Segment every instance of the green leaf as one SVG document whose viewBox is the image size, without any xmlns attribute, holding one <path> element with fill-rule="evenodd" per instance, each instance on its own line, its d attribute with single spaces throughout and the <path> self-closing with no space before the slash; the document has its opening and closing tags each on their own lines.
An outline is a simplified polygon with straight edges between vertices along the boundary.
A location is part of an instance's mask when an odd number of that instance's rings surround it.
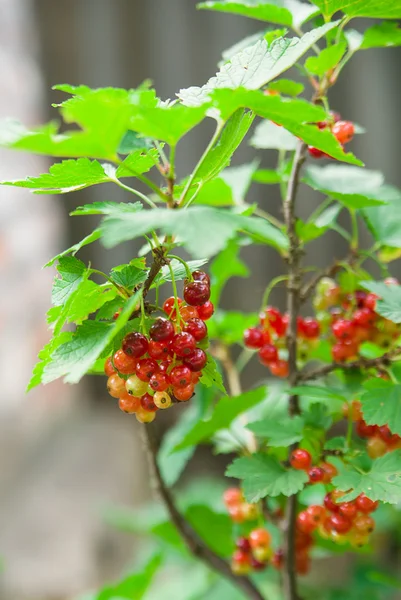
<svg viewBox="0 0 401 600">
<path fill-rule="evenodd" d="M 106 587 L 97 594 L 90 600 L 142 600 L 162 562 L 162 555 L 159 553 L 154 555 L 146 565 L 140 572 L 130 575 L 115 585 Z"/>
<path fill-rule="evenodd" d="M 135 132 L 130 130 L 128 130 L 124 135 L 117 150 L 118 154 L 125 155 L 129 154 L 137 150 L 150 150 L 153 146 L 153 142 L 150 138 L 146 138 L 142 137 Z"/>
<path fill-rule="evenodd" d="M 202 370 L 202 377 L 200 378 L 200 382 L 207 387 L 215 387 L 222 392 L 226 394 L 227 393 L 224 385 L 222 375 L 217 367 L 217 363 L 211 355 L 207 353 L 207 362 L 205 366 Z"/>
<path fill-rule="evenodd" d="M 262 454 L 254 454 L 249 457 L 236 458 L 226 471 L 226 476 L 238 478 L 242 480 L 242 488 L 247 501 L 254 503 L 265 497 L 275 497 L 280 495 L 291 496 L 301 491 L 308 479 L 307 475 L 304 471 L 300 471 L 284 468 L 276 458 Z"/>
<path fill-rule="evenodd" d="M 125 177 L 133 177 L 147 172 L 158 163 L 159 153 L 155 148 L 146 151 L 140 150 L 136 150 L 127 156 L 117 169 L 116 174 L 116 178 Z"/>
<path fill-rule="evenodd" d="M 172 259 L 170 264 L 172 268 L 174 274 L 174 278 L 176 281 L 185 279 L 187 276 L 186 270 L 183 264 L 179 261 L 175 259 Z M 172 281 L 171 276 L 170 270 L 168 266 L 164 266 L 161 271 L 159 275 L 155 280 L 158 284 Z M 202 260 L 188 261 L 187 260 L 187 264 L 191 272 L 199 269 L 208 262 L 206 259 L 200 259 Z"/>
<path fill-rule="evenodd" d="M 379 296 L 379 298 L 376 303 L 375 311 L 382 316 L 396 323 L 401 323 L 401 288 L 397 285 L 389 285 L 383 282 L 364 281 L 360 283 L 365 288 Z"/>
<path fill-rule="evenodd" d="M 317 218 L 311 218 L 310 222 L 304 223 L 299 219 L 296 224 L 296 230 L 299 237 L 304 244 L 319 237 L 332 227 L 342 209 L 341 205 L 335 204 L 328 208 L 320 214 Z"/>
<path fill-rule="evenodd" d="M 71 339 L 57 348 L 51 356 L 51 361 L 44 368 L 42 383 L 48 383 L 60 377 L 65 376 L 65 383 L 77 383 L 94 363 L 127 323 L 132 312 L 139 302 L 141 292 L 137 292 L 126 302 L 118 319 L 113 323 L 108 323 L 96 321 L 85 321 L 72 335 Z"/>
<path fill-rule="evenodd" d="M 388 381 L 378 379 L 369 381 L 363 386 L 368 390 L 363 393 L 360 399 L 362 404 L 362 410 L 366 424 L 379 426 L 386 425 L 390 428 L 391 432 L 396 434 L 401 435 L 401 385 Z"/>
<path fill-rule="evenodd" d="M 259 437 L 268 440 L 270 447 L 286 447 L 301 440 L 303 436 L 303 432 L 304 420 L 299 416 L 295 416 L 294 418 L 288 419 L 284 422 L 270 421 L 266 419 L 250 423 L 247 427 Z"/>
<path fill-rule="evenodd" d="M 105 201 L 103 202 L 95 202 L 79 207 L 70 213 L 71 216 L 82 216 L 100 214 L 104 215 L 113 214 L 121 214 L 137 212 L 143 209 L 141 202 L 129 203 L 118 203 L 110 201 Z"/>
<path fill-rule="evenodd" d="M 250 145 L 259 149 L 273 149 L 291 151 L 295 150 L 297 146 L 297 138 L 291 133 L 283 127 L 276 124 L 268 120 L 264 120 L 257 125 L 250 141 Z"/>
<path fill-rule="evenodd" d="M 43 373 L 46 365 L 50 363 L 53 352 L 60 346 L 70 341 L 72 337 L 72 332 L 63 332 L 55 338 L 53 337 L 43 348 L 38 354 L 39 362 L 34 366 L 32 376 L 26 390 L 28 392 L 42 382 Z"/>
<path fill-rule="evenodd" d="M 48 267 L 53 265 L 57 261 L 69 254 L 73 256 L 83 247 L 100 239 L 101 233 L 100 229 L 96 229 L 82 240 L 54 257 L 43 266 Z"/>
<path fill-rule="evenodd" d="M 113 281 L 124 288 L 131 291 L 138 285 L 142 283 L 146 280 L 148 272 L 145 263 L 144 259 L 134 259 L 132 263 L 115 268 L 111 271 L 110 276 Z"/>
<path fill-rule="evenodd" d="M 344 54 L 346 49 L 346 45 L 343 41 L 339 43 L 322 50 L 318 56 L 309 57 L 305 62 L 305 66 L 308 71 L 314 75 L 323 76 L 336 66 L 340 61 Z"/>
<path fill-rule="evenodd" d="M 343 451 L 346 449 L 347 445 L 347 441 L 345 436 L 336 436 L 326 441 L 325 446 L 324 444 L 324 449 L 329 450 L 338 450 Z"/>
<path fill-rule="evenodd" d="M 401 45 L 401 30 L 397 23 L 389 22 L 382 22 L 366 30 L 363 35 L 363 40 L 360 49 L 366 49 L 380 47 L 392 47 Z"/>
<path fill-rule="evenodd" d="M 305 425 L 317 429 L 323 429 L 327 430 L 332 424 L 332 420 L 328 412 L 327 406 L 321 403 L 313 403 L 309 406 L 308 410 L 304 411 L 304 417 Z"/>
<path fill-rule="evenodd" d="M 330 18 L 338 11 L 344 12 L 347 16 L 354 17 L 384 18 L 387 19 L 401 19 L 401 0 L 372 0 L 315 0 L 314 2 L 321 10 L 326 17 Z"/>
<path fill-rule="evenodd" d="M 376 194 L 387 203 L 385 206 L 380 206 L 364 209 L 363 214 L 372 233 L 375 239 L 382 244 L 397 249 L 401 247 L 401 191 L 391 186 L 383 185 Z"/>
<path fill-rule="evenodd" d="M 60 276 L 55 278 L 52 291 L 52 304 L 55 306 L 60 306 L 66 303 L 68 299 L 74 292 L 87 275 L 88 270 L 85 264 L 81 261 L 73 257 L 62 257 L 59 261 L 57 268 L 57 270 Z"/>
<path fill-rule="evenodd" d="M 314 189 L 320 191 L 337 200 L 349 208 L 356 209 L 383 204 L 386 202 L 380 199 L 380 192 L 383 182 L 383 175 L 379 172 L 342 165 L 330 165 L 325 167 L 309 166 L 302 181 Z"/>
<path fill-rule="evenodd" d="M 398 450 L 388 453 L 373 462 L 371 470 L 366 473 L 362 473 L 352 470 L 342 472 L 333 479 L 333 485 L 340 490 L 345 492 L 351 491 L 342 497 L 342 501 L 349 501 L 355 499 L 359 494 L 363 493 L 373 500 L 392 504 L 396 504 L 400 501 L 401 495 L 401 451 Z"/>
<path fill-rule="evenodd" d="M 249 277 L 249 270 L 244 262 L 239 257 L 240 246 L 237 241 L 231 240 L 213 261 L 210 268 L 211 278 L 211 299 L 213 303 L 218 304 L 223 289 L 227 281 L 233 277 Z"/>
<path fill-rule="evenodd" d="M 203 441 L 210 439 L 218 430 L 229 428 L 230 425 L 239 415 L 248 410 L 266 398 L 266 388 L 261 387 L 235 397 L 226 397 L 221 399 L 216 405 L 210 419 L 206 421 L 204 420 L 198 422 L 193 428 L 175 448 L 177 450 L 198 444 Z"/>
<path fill-rule="evenodd" d="M 266 2 L 248 0 L 230 1 L 209 1 L 198 4 L 198 8 L 240 15 L 266 22 L 289 26 L 293 25 L 298 27 L 311 18 L 317 11 L 316 7 L 296 0 L 269 0 Z"/>
<path fill-rule="evenodd" d="M 242 344 L 243 339 L 244 330 L 250 327 L 253 327 L 258 320 L 258 316 L 256 313 L 246 314 L 241 312 L 229 311 L 223 311 L 219 309 L 214 315 L 212 320 L 208 324 L 208 333 L 209 339 L 216 339 L 228 345 L 235 344 L 233 343 Z"/>
<path fill-rule="evenodd" d="M 260 169 L 254 173 L 253 177 L 253 181 L 257 183 L 264 184 L 277 184 L 282 181 L 282 177 L 277 171 L 266 169 Z"/>
<path fill-rule="evenodd" d="M 302 386 L 298 386 L 290 389 L 288 393 L 295 394 L 324 401 L 325 400 L 329 401 L 334 400 L 346 401 L 346 399 L 340 392 L 340 390 L 333 389 L 326 387 L 307 385 Z"/>
<path fill-rule="evenodd" d="M 102 221 L 102 243 L 108 248 L 113 247 L 124 241 L 135 239 L 156 229 L 160 230 L 167 235 L 173 235 L 177 237 L 188 252 L 195 258 L 202 258 L 209 257 L 221 251 L 225 246 L 228 240 L 233 237 L 237 230 L 242 230 L 247 233 L 258 235 L 265 243 L 281 248 L 287 248 L 287 240 L 283 233 L 265 220 L 255 217 L 246 217 L 223 210 L 204 206 L 192 206 L 186 211 L 173 211 L 162 208 L 149 211 L 131 212 L 127 210 L 122 213 L 118 211 L 114 213 L 110 210 L 109 215 Z"/>
<path fill-rule="evenodd" d="M 55 328 L 55 332 L 64 325 L 64 322 L 75 323 L 80 323 L 101 308 L 102 306 L 116 298 L 117 294 L 116 288 L 109 285 L 100 286 L 92 281 L 84 280 L 70 297 L 68 301 L 64 306 L 63 313 L 63 319 L 60 323 L 60 318 Z"/>
<path fill-rule="evenodd" d="M 234 89 L 242 87 L 251 90 L 259 89 L 280 75 L 296 63 L 309 49 L 315 43 L 329 31 L 336 27 L 338 23 L 328 23 L 307 33 L 300 38 L 279 38 L 269 45 L 265 40 L 261 40 L 252 46 L 244 49 L 232 57 L 230 61 L 222 66 L 217 75 L 209 80 L 202 88 L 194 87 L 182 90 L 178 94 L 183 103 L 189 106 L 198 106 L 204 103 L 213 89 L 220 88 L 227 88 Z"/>
<path fill-rule="evenodd" d="M 233 547 L 232 542 L 232 524 L 228 514 L 220 514 L 215 512 L 207 506 L 203 505 L 193 505 L 185 513 L 186 518 L 201 538 L 213 552 L 223 557 L 229 557 L 232 552 Z"/>
<path fill-rule="evenodd" d="M 268 88 L 269 90 L 278 92 L 281 94 L 287 95 L 293 97 L 297 96 L 303 92 L 305 88 L 303 84 L 298 82 L 283 78 L 273 82 L 269 83 Z"/>
</svg>

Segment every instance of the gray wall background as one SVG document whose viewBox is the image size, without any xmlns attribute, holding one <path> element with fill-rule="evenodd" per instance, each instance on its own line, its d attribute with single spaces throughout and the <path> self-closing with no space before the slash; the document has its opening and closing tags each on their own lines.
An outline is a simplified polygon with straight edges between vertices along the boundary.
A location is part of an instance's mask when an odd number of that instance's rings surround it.
<svg viewBox="0 0 401 600">
<path fill-rule="evenodd" d="M 64 600 L 116 574 L 132 551 L 131 542 L 102 525 L 97 508 L 104 502 L 140 503 L 150 493 L 135 426 L 107 400 L 103 384 L 87 381 L 71 390 L 55 384 L 26 397 L 22 393 L 37 352 L 47 336 L 44 314 L 48 306 L 52 273 L 39 270 L 51 255 L 83 237 L 95 224 L 89 219 L 66 219 L 67 214 L 77 205 L 104 198 L 123 199 L 120 189 L 97 187 L 68 196 L 54 198 L 34 197 L 24 191 L 0 189 L 0 267 L 3 314 L 8 315 L 7 326 L 0 324 L 1 359 L 0 376 L 7 384 L 0 399 L 0 553 L 6 566 L 0 577 L 0 596 L 6 600 Z M 56 83 L 83 83 L 93 86 L 134 87 L 147 77 L 153 80 L 161 98 L 172 97 L 182 87 L 202 84 L 214 73 L 223 49 L 264 26 L 239 17 L 196 11 L 194 0 L 0 0 L 0 100 L 0 118 L 11 115 L 31 125 L 56 117 L 49 105 L 62 97 L 49 89 Z M 399 109 L 400 87 L 400 49 L 361 51 L 347 67 L 331 96 L 332 107 L 367 128 L 368 134 L 358 137 L 351 147 L 369 168 L 381 169 L 390 183 L 401 186 Z M 283 268 L 275 253 L 256 248 L 245 250 L 244 257 L 252 269 L 252 279 L 245 285 L 242 280 L 230 282 L 223 299 L 226 308 L 256 310 L 267 282 Z M 48 169 L 47 160 L 1 152 L 0 178 L 32 175 Z M 178 174 L 184 176 L 195 163 L 211 134 L 211 122 L 189 134 L 178 154 Z M 82 256 L 105 269 L 130 258 L 136 250 L 132 244 L 107 252 L 96 247 L 87 249 Z M 344 251 L 338 236 L 330 236 L 310 246 L 309 259 L 322 265 Z M 279 215 L 279 198 L 272 189 L 254 185 L 250 198 Z M 309 213 L 317 199 L 303 189 L 299 203 L 301 216 Z M 245 145 L 234 158 L 233 165 L 250 159 L 255 153 Z M 264 373 L 255 365 L 247 371 L 247 382 Z M 121 456 L 137 456 L 134 470 Z M 10 369 L 10 360 L 19 360 L 19 372 Z M 260 155 L 264 165 L 269 166 L 274 158 Z M 192 474 L 199 473 L 200 460 L 195 461 Z M 23 357 L 16 339 L 25 341 Z M 278 291 L 276 301 L 283 300 Z"/>
</svg>

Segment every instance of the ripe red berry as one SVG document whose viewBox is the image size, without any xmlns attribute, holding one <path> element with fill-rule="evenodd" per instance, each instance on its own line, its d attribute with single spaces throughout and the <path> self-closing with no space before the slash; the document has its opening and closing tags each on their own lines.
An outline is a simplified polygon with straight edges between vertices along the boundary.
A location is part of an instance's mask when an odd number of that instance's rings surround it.
<svg viewBox="0 0 401 600">
<path fill-rule="evenodd" d="M 284 554 L 283 550 L 279 549 L 275 551 L 271 560 L 271 563 L 274 568 L 278 570 L 281 570 L 284 564 Z"/>
<path fill-rule="evenodd" d="M 308 148 L 308 152 L 310 156 L 316 159 L 319 159 L 324 157 L 327 156 L 324 152 L 318 149 L 313 146 L 309 145 Z"/>
<path fill-rule="evenodd" d="M 227 507 L 237 505 L 243 502 L 243 496 L 242 491 L 238 488 L 229 488 L 224 491 L 223 496 L 223 500 L 224 502 Z"/>
<path fill-rule="evenodd" d="M 125 381 L 116 374 L 112 374 L 107 381 L 107 389 L 109 394 L 114 398 L 118 398 L 126 393 Z"/>
<path fill-rule="evenodd" d="M 175 318 L 176 314 L 175 304 L 175 300 L 174 296 L 170 297 L 164 301 L 163 306 L 163 311 L 167 314 L 169 318 Z M 179 298 L 177 298 L 178 307 L 179 306 L 181 306 L 183 301 Z"/>
<path fill-rule="evenodd" d="M 316 466 L 309 469 L 308 473 L 309 479 L 309 483 L 317 483 L 323 481 L 325 476 L 325 472 L 324 471 L 321 467 Z"/>
<path fill-rule="evenodd" d="M 308 554 L 309 553 L 303 553 L 301 554 L 297 554 L 296 557 L 296 572 L 300 575 L 305 575 L 309 572 L 310 568 L 310 558 Z"/>
<path fill-rule="evenodd" d="M 303 511 L 298 514 L 296 522 L 297 528 L 302 532 L 308 534 L 313 532 L 317 528 L 318 524 L 311 514 L 306 511 Z"/>
<path fill-rule="evenodd" d="M 373 293 L 369 293 L 366 297 L 364 304 L 366 308 L 368 308 L 372 310 L 375 310 L 376 306 L 376 302 L 378 297 L 374 294 Z"/>
<path fill-rule="evenodd" d="M 393 434 L 387 425 L 382 426 L 378 427 L 378 433 L 381 439 L 390 445 L 397 443 L 399 439 L 399 437 L 397 434 Z"/>
<path fill-rule="evenodd" d="M 317 320 L 313 318 L 308 317 L 303 320 L 302 325 L 300 329 L 300 334 L 304 337 L 308 339 L 314 339 L 320 336 L 320 326 Z"/>
<path fill-rule="evenodd" d="M 198 312 L 199 318 L 205 321 L 211 318 L 214 313 L 214 306 L 212 302 L 208 301 L 203 304 L 204 305 L 198 306 Z"/>
<path fill-rule="evenodd" d="M 154 373 L 150 379 L 149 382 L 150 387 L 155 391 L 159 391 L 161 392 L 167 390 L 170 384 L 170 380 L 167 374 L 159 371 L 159 372 Z"/>
<path fill-rule="evenodd" d="M 150 337 L 155 341 L 160 342 L 164 341 L 165 342 L 171 339 L 175 333 L 173 324 L 170 320 L 160 317 L 155 320 L 155 321 L 150 328 L 149 333 Z"/>
<path fill-rule="evenodd" d="M 157 372 L 158 368 L 157 362 L 153 359 L 142 359 L 137 362 L 136 371 L 135 370 L 136 375 L 140 380 L 145 382 L 149 382 L 154 373 Z"/>
<path fill-rule="evenodd" d="M 351 339 L 354 334 L 354 325 L 352 321 L 347 319 L 339 319 L 332 324 L 332 331 L 335 337 L 342 340 Z"/>
<path fill-rule="evenodd" d="M 318 525 L 324 521 L 326 517 L 326 511 L 324 507 L 320 505 L 310 505 L 306 510 L 306 512 L 314 522 Z"/>
<path fill-rule="evenodd" d="M 119 398 L 119 409 L 128 414 L 133 414 L 137 412 L 141 405 L 140 398 L 134 397 L 127 394 L 127 395 Z"/>
<path fill-rule="evenodd" d="M 244 552 L 249 553 L 251 550 L 251 546 L 250 542 L 248 538 L 242 536 L 237 539 L 235 543 L 236 547 Z"/>
<path fill-rule="evenodd" d="M 363 326 L 369 326 L 373 324 L 376 320 L 376 316 L 374 312 L 370 309 L 365 307 L 360 309 L 356 310 L 353 316 L 353 322 L 358 325 Z"/>
<path fill-rule="evenodd" d="M 157 342 L 150 339 L 148 349 L 148 353 L 150 357 L 157 360 L 164 359 L 169 355 L 169 349 L 167 344 L 163 342 Z"/>
<path fill-rule="evenodd" d="M 375 522 L 373 518 L 367 514 L 363 514 L 358 516 L 353 523 L 354 528 L 361 533 L 368 534 L 372 533 L 375 527 Z"/>
<path fill-rule="evenodd" d="M 265 547 L 269 546 L 271 541 L 271 535 L 267 530 L 262 528 L 257 528 L 259 529 L 252 530 L 249 535 L 249 541 L 252 548 Z"/>
<path fill-rule="evenodd" d="M 190 355 L 195 351 L 196 347 L 196 341 L 194 337 L 190 334 L 185 332 L 181 332 L 183 333 L 176 334 L 172 339 L 170 343 L 170 348 L 173 353 L 180 357 L 186 357 Z"/>
<path fill-rule="evenodd" d="M 326 462 L 322 462 L 319 466 L 324 471 L 324 475 L 323 482 L 326 483 L 330 483 L 334 476 L 335 477 L 338 473 L 337 468 L 333 465 L 330 463 Z"/>
<path fill-rule="evenodd" d="M 205 352 L 200 348 L 196 348 L 193 353 L 183 359 L 183 363 L 193 372 L 198 372 L 202 370 L 205 366 L 207 362 L 207 356 Z"/>
<path fill-rule="evenodd" d="M 140 358 L 147 352 L 148 348 L 148 341 L 146 337 L 140 333 L 134 332 L 135 333 L 130 333 L 125 336 L 122 342 L 122 349 L 124 353 L 131 357 L 136 358 Z"/>
<path fill-rule="evenodd" d="M 185 306 L 180 309 L 180 315 L 183 321 L 186 322 L 191 319 L 198 318 L 200 318 L 198 308 L 200 307 L 196 308 L 191 306 Z"/>
<path fill-rule="evenodd" d="M 332 128 L 332 132 L 339 142 L 343 144 L 347 143 L 352 140 L 355 132 L 355 128 L 352 122 L 346 121 L 337 121 Z"/>
<path fill-rule="evenodd" d="M 263 332 L 258 327 L 254 327 L 245 330 L 244 335 L 244 343 L 246 347 L 254 349 L 258 349 L 262 347 L 264 343 Z"/>
<path fill-rule="evenodd" d="M 233 557 L 233 561 L 240 564 L 248 564 L 250 560 L 250 557 L 248 553 L 242 550 L 238 549 L 234 552 Z"/>
<path fill-rule="evenodd" d="M 173 368 L 170 373 L 170 381 L 172 386 L 182 388 L 187 386 L 191 381 L 191 375 L 192 375 L 191 371 L 188 367 L 184 365 L 180 365 Z"/>
<path fill-rule="evenodd" d="M 252 556 L 250 560 L 250 564 L 251 568 L 255 571 L 261 571 L 267 568 L 267 564 L 266 562 L 262 562 L 258 560 L 254 557 Z"/>
<path fill-rule="evenodd" d="M 113 365 L 110 357 L 108 357 L 105 362 L 104 367 L 104 371 L 105 373 L 108 377 L 115 373 L 116 373 L 116 371 Z"/>
<path fill-rule="evenodd" d="M 113 360 L 115 367 L 120 373 L 125 374 L 131 374 L 135 373 L 136 366 L 138 359 L 127 355 L 121 348 L 113 355 Z"/>
<path fill-rule="evenodd" d="M 361 420 L 357 422 L 356 427 L 356 431 L 359 436 L 363 438 L 368 438 L 374 436 L 376 432 L 376 426 L 371 425 L 367 425 L 365 421 Z"/>
<path fill-rule="evenodd" d="M 194 281 L 194 282 L 187 284 L 184 289 L 184 299 L 188 305 L 193 306 L 199 306 L 203 304 L 209 300 L 210 296 L 210 288 L 208 284 L 204 282 L 200 281 Z"/>
<path fill-rule="evenodd" d="M 192 276 L 195 281 L 200 281 L 207 284 L 210 288 L 210 279 L 209 275 L 206 272 L 198 270 L 193 272 L 192 271 Z"/>
<path fill-rule="evenodd" d="M 272 344 L 266 344 L 262 346 L 262 347 L 259 351 L 259 356 L 260 362 L 266 366 L 269 366 L 270 363 L 278 360 L 278 352 L 276 347 Z"/>
<path fill-rule="evenodd" d="M 193 396 L 194 392 L 194 385 L 195 384 L 191 383 L 185 387 L 181 388 L 176 388 L 178 387 L 173 388 L 173 393 L 175 397 L 178 401 L 187 401 Z"/>
<path fill-rule="evenodd" d="M 360 494 L 356 499 L 356 504 L 359 511 L 367 514 L 373 512 L 377 509 L 378 505 L 378 501 L 374 501 L 369 498 L 364 494 Z"/>
<path fill-rule="evenodd" d="M 140 401 L 142 406 L 143 410 L 150 412 L 154 412 L 158 410 L 158 408 L 155 404 L 153 400 L 153 397 L 149 394 L 147 393 L 142 396 Z"/>
<path fill-rule="evenodd" d="M 343 516 L 339 513 L 332 513 L 328 519 L 328 528 L 337 532 L 338 533 L 347 533 L 352 527 L 352 521 Z"/>
<path fill-rule="evenodd" d="M 290 457 L 290 463 L 293 468 L 299 470 L 307 470 L 311 467 L 312 461 L 312 457 L 308 451 L 301 448 L 299 448 L 292 451 Z"/>
<path fill-rule="evenodd" d="M 288 376 L 289 370 L 289 366 L 287 361 L 283 360 L 279 360 L 269 363 L 269 367 L 272 374 L 273 375 L 277 377 L 284 378 Z"/>
<path fill-rule="evenodd" d="M 345 503 L 340 503 L 338 504 L 339 510 L 339 514 L 351 520 L 352 521 L 355 517 L 357 513 L 357 507 L 355 503 L 353 502 L 343 502 Z"/>
<path fill-rule="evenodd" d="M 286 331 L 286 325 L 283 320 L 283 316 L 278 309 L 274 307 L 268 306 L 265 310 L 264 314 L 261 315 L 261 320 L 262 324 L 266 329 L 270 328 L 274 330 L 278 337 L 282 337 Z"/>
<path fill-rule="evenodd" d="M 197 318 L 193 318 L 188 320 L 183 330 L 188 333 L 189 333 L 194 337 L 197 342 L 203 339 L 207 336 L 207 327 L 201 319 Z"/>
<path fill-rule="evenodd" d="M 296 525 L 295 540 L 295 547 L 297 552 L 311 547 L 313 544 L 313 537 L 310 532 L 302 531 L 302 524 L 299 528 L 299 524 L 297 521 Z M 310 527 L 310 522 L 304 515 L 300 520 L 301 522 L 305 521 L 307 523 L 306 528 Z M 302 514 L 306 511 L 301 511 L 303 512 L 299 514 Z M 315 524 L 314 530 L 316 526 Z"/>
<path fill-rule="evenodd" d="M 346 341 L 337 342 L 331 349 L 333 360 L 337 362 L 342 362 L 348 359 L 356 357 L 358 352 L 358 344 L 353 341 L 344 340 Z"/>
<path fill-rule="evenodd" d="M 339 506 L 340 505 L 335 502 L 335 498 L 332 493 L 327 493 L 324 499 L 324 504 L 325 508 L 331 512 L 335 512 L 333 513 L 339 512 Z"/>
</svg>

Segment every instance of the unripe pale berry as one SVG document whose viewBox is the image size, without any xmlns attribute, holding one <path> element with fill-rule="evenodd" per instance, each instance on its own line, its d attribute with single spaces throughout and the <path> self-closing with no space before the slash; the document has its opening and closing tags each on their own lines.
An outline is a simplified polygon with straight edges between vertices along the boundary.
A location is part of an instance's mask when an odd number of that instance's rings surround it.
<svg viewBox="0 0 401 600">
<path fill-rule="evenodd" d="M 125 381 L 116 374 L 113 374 L 108 378 L 107 383 L 107 388 L 108 392 L 112 397 L 117 398 L 121 396 L 126 392 L 125 385 Z"/>
<path fill-rule="evenodd" d="M 155 405 L 160 409 L 166 409 L 170 407 L 172 403 L 171 397 L 166 391 L 160 392 L 159 391 L 154 394 L 153 399 Z"/>
<path fill-rule="evenodd" d="M 130 395 L 139 397 L 146 393 L 148 386 L 148 382 L 141 381 L 136 375 L 132 375 L 134 376 L 129 377 L 125 383 L 125 387 L 127 391 Z"/>
</svg>

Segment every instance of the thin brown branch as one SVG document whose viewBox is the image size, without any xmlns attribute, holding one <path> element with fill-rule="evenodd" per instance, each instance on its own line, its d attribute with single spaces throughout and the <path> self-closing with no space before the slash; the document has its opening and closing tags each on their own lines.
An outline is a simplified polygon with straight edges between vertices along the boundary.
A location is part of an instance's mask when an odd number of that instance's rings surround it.
<svg viewBox="0 0 401 600">
<path fill-rule="evenodd" d="M 386 353 L 379 357 L 371 359 L 367 359 L 362 357 L 354 361 L 341 363 L 335 362 L 308 371 L 305 369 L 299 374 L 298 383 L 310 381 L 322 378 L 336 370 L 368 369 L 371 368 L 390 367 L 392 360 L 401 354 L 401 348 L 396 348 Z"/>
<path fill-rule="evenodd" d="M 313 278 L 302 287 L 300 293 L 300 302 L 303 303 L 309 299 L 317 286 L 322 279 L 327 277 L 329 278 L 335 276 L 337 272 L 341 269 L 341 265 L 338 264 L 338 261 L 335 261 L 332 265 L 326 268 L 321 270 L 313 276 Z"/>
<path fill-rule="evenodd" d="M 177 508 L 171 493 L 164 483 L 157 460 L 157 454 L 158 448 L 152 425 L 143 425 L 143 431 L 150 464 L 154 478 L 154 483 L 156 490 L 165 504 L 171 520 L 177 529 L 189 551 L 196 557 L 203 561 L 206 565 L 231 582 L 234 587 L 241 589 L 249 600 L 264 600 L 264 598 L 250 579 L 243 576 L 237 576 L 233 574 L 228 563 L 216 554 L 205 545 Z"/>
</svg>

